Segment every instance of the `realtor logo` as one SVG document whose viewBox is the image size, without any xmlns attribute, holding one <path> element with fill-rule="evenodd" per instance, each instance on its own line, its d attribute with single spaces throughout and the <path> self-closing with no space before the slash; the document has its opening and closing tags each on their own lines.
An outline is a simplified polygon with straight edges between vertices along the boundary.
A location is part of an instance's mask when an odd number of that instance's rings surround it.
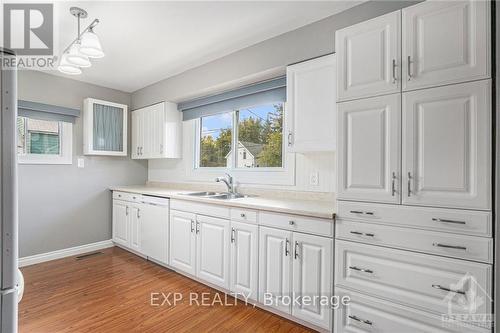
<svg viewBox="0 0 500 333">
<path fill-rule="evenodd" d="M 37 3 L 35 4 L 4 4 L 4 13 L 3 17 L 4 27 L 4 34 L 3 38 L 5 47 L 16 52 L 17 55 L 32 55 L 45 56 L 53 54 L 54 31 L 53 20 L 53 4 L 45 4 Z"/>
</svg>

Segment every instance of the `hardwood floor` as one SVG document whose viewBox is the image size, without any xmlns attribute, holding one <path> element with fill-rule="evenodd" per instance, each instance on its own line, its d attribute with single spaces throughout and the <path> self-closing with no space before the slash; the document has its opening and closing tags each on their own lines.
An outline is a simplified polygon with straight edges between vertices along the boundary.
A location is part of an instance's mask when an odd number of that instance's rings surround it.
<svg viewBox="0 0 500 333">
<path fill-rule="evenodd" d="M 224 300 L 224 294 L 163 267 L 161 267 L 116 247 L 100 251 L 104 253 L 78 260 L 72 257 L 26 267 L 21 269 L 25 277 L 25 292 L 19 308 L 19 329 L 20 333 L 93 332 L 209 332 L 311 332 L 307 328 L 265 311 L 239 301 L 235 304 L 235 299 L 230 296 L 226 305 L 220 305 L 218 295 Z M 151 305 L 151 293 L 172 293 L 181 292 L 183 299 L 175 305 L 173 295 L 168 296 L 170 304 L 164 303 L 164 298 L 159 294 L 154 299 L 155 306 Z M 194 300 L 197 293 L 200 306 L 190 304 L 190 298 Z M 205 305 L 214 303 L 214 306 L 202 306 L 202 296 L 206 297 Z"/>
</svg>

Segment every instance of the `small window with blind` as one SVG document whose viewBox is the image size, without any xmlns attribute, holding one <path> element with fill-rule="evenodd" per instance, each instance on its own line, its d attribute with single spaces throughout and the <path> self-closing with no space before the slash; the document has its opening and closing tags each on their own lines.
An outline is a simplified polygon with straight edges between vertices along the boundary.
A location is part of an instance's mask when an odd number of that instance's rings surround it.
<svg viewBox="0 0 500 333">
<path fill-rule="evenodd" d="M 74 119 L 79 112 L 78 110 L 64 108 L 33 102 L 19 101 L 17 124 L 17 148 L 18 162 L 22 164 L 72 164 L 72 127 Z"/>
</svg>

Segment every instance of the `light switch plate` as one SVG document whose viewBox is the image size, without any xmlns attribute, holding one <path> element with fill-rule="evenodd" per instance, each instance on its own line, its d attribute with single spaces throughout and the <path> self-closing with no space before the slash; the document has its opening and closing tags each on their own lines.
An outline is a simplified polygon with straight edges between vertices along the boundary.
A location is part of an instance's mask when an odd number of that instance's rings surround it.
<svg viewBox="0 0 500 333">
<path fill-rule="evenodd" d="M 82 157 L 78 157 L 77 160 L 77 167 L 80 168 L 84 168 L 84 158 Z"/>
</svg>

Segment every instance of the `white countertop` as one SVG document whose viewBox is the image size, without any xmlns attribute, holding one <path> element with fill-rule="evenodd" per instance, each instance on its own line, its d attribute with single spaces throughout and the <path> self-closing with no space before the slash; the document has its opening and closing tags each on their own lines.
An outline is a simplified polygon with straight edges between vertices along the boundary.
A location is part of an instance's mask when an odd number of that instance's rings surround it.
<svg viewBox="0 0 500 333">
<path fill-rule="evenodd" d="M 119 186 L 109 188 L 114 191 L 119 191 L 177 199 L 207 203 L 233 207 L 245 208 L 262 210 L 322 218 L 333 219 L 335 215 L 335 202 L 321 201 L 305 200 L 282 198 L 270 198 L 254 196 L 228 200 L 222 200 L 199 197 L 185 195 L 185 193 L 196 192 L 192 190 L 185 190 L 173 189 L 142 185 L 144 186 Z"/>
</svg>

